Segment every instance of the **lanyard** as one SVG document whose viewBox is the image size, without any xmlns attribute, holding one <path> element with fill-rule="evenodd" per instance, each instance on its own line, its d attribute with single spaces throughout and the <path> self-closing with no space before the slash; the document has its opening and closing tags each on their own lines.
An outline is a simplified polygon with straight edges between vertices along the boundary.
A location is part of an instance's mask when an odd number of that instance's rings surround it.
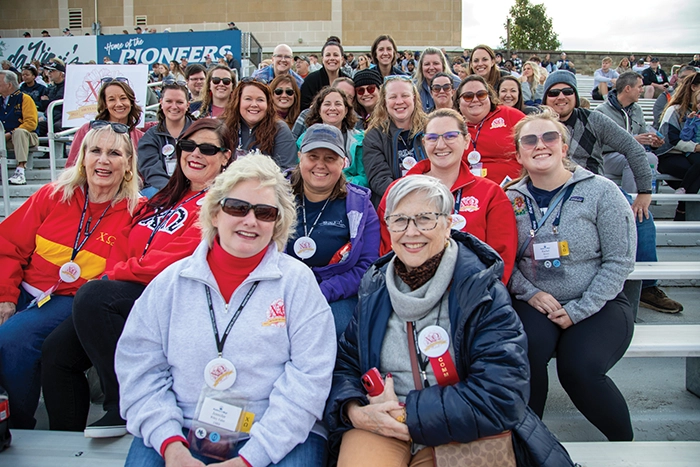
<svg viewBox="0 0 700 467">
<path fill-rule="evenodd" d="M 86 188 L 85 195 L 85 201 L 78 228 L 70 261 L 73 261 L 76 257 L 81 248 L 85 245 L 90 236 L 96 229 L 109 208 L 111 207 L 111 201 L 102 213 L 93 227 L 90 231 L 90 223 L 93 217 L 89 217 L 85 224 L 84 239 L 80 243 L 80 236 L 83 231 L 83 227 L 89 201 L 88 200 L 89 196 Z"/>
<path fill-rule="evenodd" d="M 459 214 L 459 210 L 461 202 L 462 194 L 462 188 L 460 188 L 457 193 L 455 204 L 455 208 L 454 214 Z"/>
<path fill-rule="evenodd" d="M 409 322 L 408 330 L 412 333 L 412 338 L 414 350 L 416 355 L 416 359 L 419 366 L 420 374 L 422 378 L 422 383 L 424 389 L 430 386 L 427 376 L 427 372 L 426 371 L 429 360 L 423 357 L 420 350 L 418 343 L 418 335 L 415 322 Z M 415 389 L 419 389 L 418 387 Z"/>
<path fill-rule="evenodd" d="M 232 327 L 237 320 L 259 283 L 259 281 L 255 281 L 234 314 L 223 334 L 222 338 L 220 340 L 218 331 L 209 287 L 205 285 L 205 289 L 206 293 L 210 316 L 216 340 L 218 355 L 221 358 L 224 346 Z"/>
<path fill-rule="evenodd" d="M 172 214 L 177 211 L 180 207 L 184 205 L 190 201 L 206 192 L 206 188 L 193 195 L 188 198 L 176 206 L 169 209 L 163 213 L 163 218 L 154 228 L 145 245 L 141 258 L 144 257 L 152 242 L 155 236 L 164 225 Z M 158 222 L 158 215 L 156 211 L 155 216 L 156 222 Z"/>
<path fill-rule="evenodd" d="M 480 123 L 474 138 L 472 141 L 472 143 L 474 151 L 478 150 L 477 149 L 477 142 L 479 138 L 482 128 L 487 119 L 491 116 L 490 112 Z"/>
<path fill-rule="evenodd" d="M 330 199 L 331 198 L 327 198 L 327 199 L 311 228 L 307 233 L 306 213 L 305 206 L 305 197 L 306 196 L 302 195 L 302 206 L 303 214 L 302 221 L 303 219 L 304 232 L 305 236 L 310 237 L 313 231 L 324 211 Z"/>
</svg>

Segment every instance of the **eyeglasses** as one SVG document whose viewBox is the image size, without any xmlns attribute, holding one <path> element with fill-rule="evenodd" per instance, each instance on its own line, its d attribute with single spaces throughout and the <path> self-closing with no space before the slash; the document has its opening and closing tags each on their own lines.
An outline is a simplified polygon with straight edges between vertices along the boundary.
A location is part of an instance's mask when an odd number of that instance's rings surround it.
<svg viewBox="0 0 700 467">
<path fill-rule="evenodd" d="M 232 83 L 232 79 L 227 77 L 228 78 L 212 77 L 210 81 L 215 85 L 217 85 L 223 82 L 223 84 L 227 86 L 231 84 Z"/>
<path fill-rule="evenodd" d="M 440 91 L 447 92 L 451 89 L 452 89 L 452 84 L 447 83 L 442 85 L 437 84 L 433 84 L 431 87 L 432 92 L 439 93 Z"/>
<path fill-rule="evenodd" d="M 408 75 L 387 75 L 384 79 L 384 83 L 386 83 L 393 80 L 400 80 L 412 83 L 412 78 Z"/>
<path fill-rule="evenodd" d="M 103 128 L 107 126 L 111 126 L 114 132 L 120 134 L 125 134 L 129 132 L 128 126 L 124 124 L 116 122 L 112 122 L 104 120 L 95 120 L 90 123 L 90 129 L 99 129 Z"/>
<path fill-rule="evenodd" d="M 220 204 L 222 211 L 231 216 L 236 217 L 245 217 L 251 209 L 252 210 L 256 219 L 263 222 L 274 222 L 278 216 L 278 207 L 264 204 L 259 204 L 253 205 L 249 202 L 233 198 L 225 198 L 221 200 Z"/>
<path fill-rule="evenodd" d="M 187 82 L 182 80 L 176 80 L 171 78 L 167 78 L 162 81 L 163 86 L 164 85 L 170 85 L 187 86 Z"/>
<path fill-rule="evenodd" d="M 407 216 L 400 214 L 385 217 L 385 221 L 387 225 L 387 229 L 391 232 L 403 232 L 407 230 L 411 220 L 419 231 L 429 231 L 434 229 L 437 227 L 438 219 L 442 216 L 446 216 L 448 214 L 432 212 L 425 212 L 415 215 L 417 216 Z"/>
<path fill-rule="evenodd" d="M 355 88 L 356 93 L 358 96 L 362 96 L 366 93 L 369 94 L 373 94 L 377 91 L 377 86 L 373 84 L 369 85 L 361 86 Z"/>
<path fill-rule="evenodd" d="M 461 94 L 460 98 L 467 103 L 473 101 L 475 97 L 480 101 L 484 101 L 489 97 L 488 91 L 484 90 L 480 90 L 476 92 L 467 91 Z"/>
<path fill-rule="evenodd" d="M 290 97 L 294 95 L 294 91 L 292 88 L 288 88 L 282 89 L 284 88 L 277 88 L 274 90 L 274 94 L 280 97 L 283 93 Z"/>
<path fill-rule="evenodd" d="M 104 77 L 100 80 L 103 85 L 115 81 L 129 84 L 129 82 L 128 78 L 124 77 Z"/>
<path fill-rule="evenodd" d="M 220 152 L 224 152 L 228 150 L 223 147 L 219 147 L 212 144 L 206 143 L 198 144 L 194 141 L 185 139 L 177 142 L 177 144 L 182 151 L 188 152 L 192 152 L 198 148 L 200 153 L 207 156 L 213 156 Z"/>
<path fill-rule="evenodd" d="M 520 146 L 525 149 L 529 150 L 534 149 L 537 145 L 539 140 L 541 140 L 545 146 L 549 147 L 551 145 L 557 142 L 561 139 L 561 134 L 556 131 L 549 131 L 540 135 L 532 134 L 521 136 L 519 139 Z"/>
<path fill-rule="evenodd" d="M 430 144 L 437 144 L 438 140 L 442 137 L 445 143 L 450 143 L 456 141 L 462 133 L 458 131 L 449 131 L 451 132 L 446 132 L 442 134 L 428 133 L 424 134 L 423 141 Z"/>
<path fill-rule="evenodd" d="M 565 96 L 570 96 L 575 94 L 575 90 L 570 87 L 566 87 L 568 88 L 556 89 L 551 89 L 547 92 L 547 96 L 555 98 L 562 94 Z"/>
<path fill-rule="evenodd" d="M 280 54 L 276 54 L 272 57 L 275 58 L 287 60 L 291 60 L 293 56 L 289 55 Z"/>
</svg>

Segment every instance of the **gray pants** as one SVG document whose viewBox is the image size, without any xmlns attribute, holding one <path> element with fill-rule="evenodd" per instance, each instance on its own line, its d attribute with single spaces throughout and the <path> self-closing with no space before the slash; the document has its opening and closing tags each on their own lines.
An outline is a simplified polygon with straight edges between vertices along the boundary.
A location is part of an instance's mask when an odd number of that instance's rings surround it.
<svg viewBox="0 0 700 467">
<path fill-rule="evenodd" d="M 604 163 L 603 167 L 606 175 L 620 177 L 622 178 L 621 187 L 626 193 L 636 193 L 637 189 L 633 173 L 628 163 L 626 158 L 622 153 L 615 152 L 604 155 Z M 650 152 L 646 152 L 647 157 L 650 165 L 653 165 L 658 172 L 658 157 L 654 154 Z"/>
</svg>

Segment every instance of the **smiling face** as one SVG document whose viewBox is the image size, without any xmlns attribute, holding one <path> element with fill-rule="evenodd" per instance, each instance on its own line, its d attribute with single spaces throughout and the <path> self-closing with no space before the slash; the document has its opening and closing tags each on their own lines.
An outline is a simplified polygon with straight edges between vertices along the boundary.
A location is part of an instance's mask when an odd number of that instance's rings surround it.
<svg viewBox="0 0 700 467">
<path fill-rule="evenodd" d="M 249 128 L 253 128 L 257 124 L 264 119 L 268 103 L 267 102 L 266 95 L 258 88 L 254 85 L 247 85 L 242 90 L 240 102 L 240 112 L 241 118 L 245 121 Z"/>
<path fill-rule="evenodd" d="M 423 75 L 426 81 L 429 82 L 433 79 L 436 74 L 444 71 L 442 62 L 439 55 L 435 54 L 430 54 L 423 57 L 422 70 Z"/>
<path fill-rule="evenodd" d="M 281 44 L 276 47 L 273 52 L 273 68 L 276 74 L 283 74 L 288 72 L 293 62 L 292 51 L 287 45 Z"/>
<path fill-rule="evenodd" d="M 533 71 L 531 65 L 529 64 L 527 64 L 523 66 L 523 76 L 527 77 L 528 78 L 533 75 Z"/>
<path fill-rule="evenodd" d="M 344 82 L 338 82 L 334 87 L 344 92 L 347 98 L 348 105 L 352 108 L 354 106 L 355 96 L 355 90 L 354 86 L 347 82 L 343 81 Z"/>
<path fill-rule="evenodd" d="M 186 112 L 189 106 L 187 98 L 183 90 L 173 89 L 166 89 L 163 93 L 161 99 L 161 108 L 166 119 L 166 121 L 173 122 L 180 122 L 185 118 Z"/>
<path fill-rule="evenodd" d="M 560 115 L 560 121 L 567 121 L 574 109 L 576 104 L 576 95 L 575 93 L 569 96 L 564 95 L 564 93 L 560 93 L 557 97 L 550 97 L 546 94 L 545 97 L 546 101 L 544 103 Z M 562 83 L 558 83 L 551 87 L 551 90 L 571 88 L 570 84 Z"/>
<path fill-rule="evenodd" d="M 515 107 L 519 97 L 519 92 L 517 84 L 512 80 L 508 79 L 503 81 L 499 89 L 499 98 L 503 105 L 511 107 Z"/>
<path fill-rule="evenodd" d="M 372 112 L 377 103 L 379 98 L 380 90 L 379 86 L 373 85 L 366 85 L 364 86 L 360 86 L 355 89 L 356 97 L 357 101 L 363 106 L 368 113 Z M 363 94 L 361 95 L 359 94 L 358 89 L 363 89 Z M 369 91 L 373 86 L 374 90 L 371 94 Z"/>
<path fill-rule="evenodd" d="M 340 129 L 343 121 L 347 113 L 346 104 L 343 100 L 343 97 L 338 92 L 331 92 L 322 101 L 319 113 L 323 123 L 334 126 Z"/>
<path fill-rule="evenodd" d="M 415 98 L 413 92 L 413 85 L 406 81 L 396 79 L 385 84 L 386 90 L 386 102 L 387 112 L 394 123 L 397 127 L 404 128 L 410 127 L 411 119 L 415 106 Z"/>
<path fill-rule="evenodd" d="M 390 40 L 383 40 L 377 45 L 376 54 L 376 58 L 378 65 L 384 67 L 393 65 L 396 53 Z"/>
<path fill-rule="evenodd" d="M 431 95 L 435 103 L 437 108 L 451 108 L 452 106 L 454 92 L 452 80 L 449 77 L 441 76 L 432 80 L 431 91 Z M 437 91 L 435 90 L 438 86 L 440 87 Z M 447 89 L 443 88 L 447 87 Z"/>
<path fill-rule="evenodd" d="M 115 190 L 120 185 L 129 166 L 126 149 L 116 142 L 115 135 L 107 131 L 103 131 L 102 137 L 99 137 L 94 145 L 85 148 L 85 153 L 83 164 L 85 171 L 88 185 L 92 191 L 107 192 Z"/>
<path fill-rule="evenodd" d="M 132 108 L 130 100 L 122 88 L 118 85 L 108 85 L 105 90 L 105 100 L 108 112 L 109 112 L 111 122 L 117 122 L 126 124 L 128 120 L 128 116 Z"/>
<path fill-rule="evenodd" d="M 559 132 L 560 130 L 553 122 L 541 119 L 536 119 L 522 126 L 519 136 L 521 138 L 527 135 L 535 135 L 539 136 L 535 148 L 526 148 L 519 145 L 516 158 L 518 162 L 522 164 L 529 174 L 542 175 L 546 175 L 555 174 L 563 170 L 568 170 L 563 166 L 563 161 L 566 156 L 568 150 L 568 146 L 562 142 L 561 138 L 554 142 L 546 146 L 542 140 L 541 135 L 547 132 Z"/>
<path fill-rule="evenodd" d="M 367 60 L 367 59 L 364 55 L 360 55 L 358 58 L 358 69 L 362 70 L 363 69 L 367 68 L 369 66 Z"/>
<path fill-rule="evenodd" d="M 228 100 L 231 95 L 234 88 L 232 80 L 227 86 L 222 79 L 219 84 L 215 84 L 210 81 L 210 89 L 212 93 L 213 98 L 217 100 Z M 212 78 L 226 78 L 231 79 L 231 74 L 229 71 L 222 69 L 216 69 L 212 74 Z"/>
<path fill-rule="evenodd" d="M 189 90 L 197 95 L 199 95 L 203 87 L 206 80 L 205 72 L 201 72 L 190 75 L 187 81 L 187 83 Z"/>
<path fill-rule="evenodd" d="M 458 171 L 465 150 L 468 145 L 470 139 L 469 134 L 462 135 L 457 122 L 453 117 L 438 117 L 430 120 L 426 126 L 425 133 L 443 135 L 450 132 L 456 132 L 461 134 L 455 140 L 447 142 L 444 136 L 438 138 L 436 142 L 431 142 L 424 138 L 424 144 L 432 169 L 439 169 L 443 171 L 450 170 Z"/>
<path fill-rule="evenodd" d="M 218 231 L 219 243 L 226 252 L 240 258 L 248 258 L 256 255 L 268 246 L 272 239 L 275 223 L 259 221 L 251 210 L 243 217 L 234 217 L 220 210 L 212 219 L 212 224 Z M 226 197 L 245 201 L 253 205 L 262 204 L 277 206 L 277 198 L 273 187 L 268 186 L 262 187 L 257 179 L 252 179 L 237 183 Z"/>
<path fill-rule="evenodd" d="M 342 56 L 340 48 L 336 46 L 327 46 L 324 51 L 322 60 L 323 62 L 323 66 L 326 70 L 333 73 L 337 72 L 340 67 L 342 63 Z"/>
<path fill-rule="evenodd" d="M 296 72 L 302 76 L 306 76 L 309 72 L 309 63 L 304 60 L 299 59 L 296 63 Z"/>
<path fill-rule="evenodd" d="M 290 83 L 282 81 L 272 93 L 272 99 L 276 109 L 281 110 L 286 110 L 292 107 L 294 103 L 295 99 L 294 91 Z M 280 89 L 283 91 L 279 96 L 276 89 Z M 291 92 L 291 95 L 288 94 Z"/>
<path fill-rule="evenodd" d="M 478 49 L 473 52 L 470 63 L 473 72 L 485 78 L 489 75 L 491 69 L 494 65 L 494 61 L 486 51 L 482 49 Z"/>
<path fill-rule="evenodd" d="M 460 97 L 459 102 L 460 113 L 462 114 L 469 123 L 480 123 L 489 113 L 491 104 L 490 99 L 488 96 L 482 101 L 477 98 L 475 94 L 471 100 L 466 101 L 461 97 L 464 93 L 469 92 L 476 93 L 479 91 L 487 91 L 483 83 L 476 81 L 469 81 L 462 86 L 458 91 Z"/>
<path fill-rule="evenodd" d="M 185 176 L 190 182 L 190 188 L 194 191 L 198 191 L 208 186 L 227 164 L 230 157 L 230 151 L 222 152 L 218 152 L 212 156 L 208 156 L 201 153 L 197 147 L 192 152 L 182 151 L 180 159 L 180 166 Z M 194 133 L 188 139 L 198 144 L 208 143 L 218 147 L 222 146 L 221 142 L 215 131 L 204 129 Z"/>
<path fill-rule="evenodd" d="M 300 154 L 299 167 L 304 185 L 304 191 L 307 193 L 312 193 L 317 197 L 323 197 L 327 198 L 330 194 L 341 176 L 344 165 L 344 158 L 327 148 L 318 148 L 308 151 L 310 152 Z"/>
<path fill-rule="evenodd" d="M 408 224 L 408 228 L 403 232 L 390 232 L 392 249 L 400 260 L 406 265 L 408 270 L 418 267 L 437 254 L 445 248 L 445 243 L 449 237 L 450 231 L 450 220 L 448 216 L 439 216 L 436 229 L 424 231 L 418 230 L 412 220 Z M 424 193 L 414 192 L 404 197 L 395 207 L 391 215 L 403 215 L 412 217 L 424 212 L 437 212 L 435 204 L 431 202 L 427 202 Z"/>
</svg>

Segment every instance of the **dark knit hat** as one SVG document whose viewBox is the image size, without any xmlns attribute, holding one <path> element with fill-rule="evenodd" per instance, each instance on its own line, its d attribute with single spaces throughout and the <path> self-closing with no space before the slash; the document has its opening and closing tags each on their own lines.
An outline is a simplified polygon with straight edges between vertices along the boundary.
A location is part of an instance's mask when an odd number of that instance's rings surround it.
<svg viewBox="0 0 700 467">
<path fill-rule="evenodd" d="M 576 102 L 575 106 L 577 109 L 580 105 L 580 100 L 577 88 L 577 83 L 576 76 L 568 70 L 557 70 L 550 74 L 547 78 L 544 85 L 544 89 L 543 104 L 547 105 L 547 94 L 551 87 L 557 84 L 569 84 L 576 92 Z"/>
<path fill-rule="evenodd" d="M 356 72 L 353 78 L 354 83 L 355 87 L 370 85 L 373 84 L 380 88 L 383 83 L 382 75 L 375 69 L 364 69 Z"/>
</svg>

